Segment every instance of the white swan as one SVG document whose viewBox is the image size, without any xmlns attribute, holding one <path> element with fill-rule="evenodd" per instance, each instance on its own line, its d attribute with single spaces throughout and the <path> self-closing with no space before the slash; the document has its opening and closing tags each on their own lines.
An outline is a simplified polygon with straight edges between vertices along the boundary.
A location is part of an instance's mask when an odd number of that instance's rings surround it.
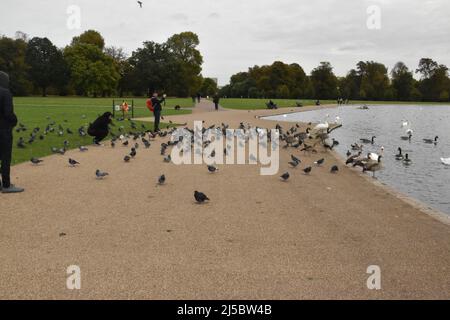
<svg viewBox="0 0 450 320">
<path fill-rule="evenodd" d="M 450 166 L 450 158 L 441 158 L 442 163 L 445 165 Z"/>
<path fill-rule="evenodd" d="M 329 129 L 329 123 L 327 122 L 323 123 L 321 123 L 317 125 L 314 129 L 315 130 L 325 130 Z"/>
<path fill-rule="evenodd" d="M 409 121 L 407 120 L 402 120 L 402 128 L 410 126 L 409 125 Z"/>
</svg>

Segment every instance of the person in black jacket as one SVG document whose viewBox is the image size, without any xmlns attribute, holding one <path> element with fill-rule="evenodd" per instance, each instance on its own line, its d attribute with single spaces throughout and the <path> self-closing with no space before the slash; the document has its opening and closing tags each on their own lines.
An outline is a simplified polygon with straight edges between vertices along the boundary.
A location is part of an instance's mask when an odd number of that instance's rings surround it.
<svg viewBox="0 0 450 320">
<path fill-rule="evenodd" d="M 220 98 L 218 94 L 215 94 L 213 98 L 213 102 L 215 106 L 215 110 L 217 111 L 219 110 L 219 106 Z"/>
<path fill-rule="evenodd" d="M 165 100 L 165 98 L 161 99 L 162 100 L 158 99 L 158 93 L 154 93 L 152 99 L 151 97 L 151 101 L 154 111 L 153 109 L 154 117 L 154 131 L 157 132 L 160 130 L 159 127 L 160 122 L 161 118 L 162 107 L 161 105 Z"/>
<path fill-rule="evenodd" d="M 14 193 L 23 192 L 24 189 L 16 187 L 10 183 L 10 169 L 12 154 L 13 137 L 12 132 L 18 121 L 14 111 L 12 95 L 9 89 L 9 76 L 4 72 L 0 71 L 0 150 L 1 172 L 1 183 L 0 188 L 2 193 Z"/>
<path fill-rule="evenodd" d="M 102 140 L 108 136 L 109 132 L 109 125 L 112 121 L 113 116 L 111 112 L 106 112 L 92 123 L 88 129 L 88 133 L 89 135 L 94 137 L 94 144 L 99 145 Z"/>
</svg>

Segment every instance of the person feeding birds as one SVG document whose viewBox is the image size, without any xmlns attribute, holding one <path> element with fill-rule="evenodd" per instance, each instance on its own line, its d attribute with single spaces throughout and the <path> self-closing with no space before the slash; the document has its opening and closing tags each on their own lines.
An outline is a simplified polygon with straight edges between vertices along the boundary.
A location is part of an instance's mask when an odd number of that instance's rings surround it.
<svg viewBox="0 0 450 320">
<path fill-rule="evenodd" d="M 159 127 L 161 116 L 162 109 L 162 105 L 161 104 L 165 101 L 165 97 L 162 98 L 164 99 L 158 99 L 158 93 L 154 92 L 152 99 L 147 100 L 147 107 L 154 115 L 154 131 L 157 132 L 159 131 Z"/>
<path fill-rule="evenodd" d="M 113 116 L 111 112 L 107 112 L 98 118 L 89 126 L 88 133 L 90 136 L 94 137 L 93 141 L 95 145 L 100 145 L 100 142 L 105 138 L 106 138 L 109 133 L 109 125 L 112 121 Z"/>
</svg>

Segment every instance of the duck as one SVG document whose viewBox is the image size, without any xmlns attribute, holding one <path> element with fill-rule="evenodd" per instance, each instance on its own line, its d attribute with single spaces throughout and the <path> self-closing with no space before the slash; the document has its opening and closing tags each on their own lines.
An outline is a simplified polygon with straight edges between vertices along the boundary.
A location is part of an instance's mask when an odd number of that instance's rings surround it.
<svg viewBox="0 0 450 320">
<path fill-rule="evenodd" d="M 427 144 L 437 144 L 438 142 L 439 137 L 437 136 L 433 139 L 435 140 L 431 139 L 423 139 L 423 141 Z"/>
<path fill-rule="evenodd" d="M 412 161 L 409 157 L 409 154 L 406 154 L 403 160 L 403 162 L 405 165 L 409 165 L 413 162 Z"/>
<path fill-rule="evenodd" d="M 401 139 L 405 141 L 411 141 L 412 137 L 412 133 L 413 132 L 409 131 L 407 132 L 407 136 L 402 136 Z"/>
<path fill-rule="evenodd" d="M 363 172 L 367 172 L 368 171 L 373 173 L 373 178 L 376 178 L 375 175 L 376 172 L 381 170 L 382 169 L 382 165 L 381 161 L 382 157 L 381 155 L 378 159 L 378 161 L 370 161 L 363 166 Z"/>
<path fill-rule="evenodd" d="M 362 151 L 363 147 L 363 145 L 360 145 L 356 143 L 354 144 L 352 144 L 351 147 L 353 151 Z"/>
<path fill-rule="evenodd" d="M 361 141 L 361 142 L 365 144 L 374 144 L 375 142 L 376 136 L 374 136 L 370 139 L 363 138 L 359 140 Z"/>
<path fill-rule="evenodd" d="M 400 160 L 399 161 L 404 159 L 404 157 L 402 153 L 402 148 L 399 147 L 398 150 L 399 153 L 395 156 L 396 160 Z"/>
</svg>

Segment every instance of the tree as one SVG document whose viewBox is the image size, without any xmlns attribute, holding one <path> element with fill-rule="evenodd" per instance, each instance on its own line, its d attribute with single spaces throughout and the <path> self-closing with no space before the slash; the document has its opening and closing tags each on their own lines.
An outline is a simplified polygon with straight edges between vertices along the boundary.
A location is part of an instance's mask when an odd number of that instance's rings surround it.
<svg viewBox="0 0 450 320">
<path fill-rule="evenodd" d="M 371 61 L 364 62 L 360 61 L 357 65 L 357 74 L 360 79 L 360 97 L 364 99 L 375 100 L 381 100 L 392 96 L 389 90 L 390 85 L 389 80 L 387 73 L 387 68 L 383 64 Z"/>
<path fill-rule="evenodd" d="M 57 84 L 57 81 L 62 79 L 57 75 L 63 69 L 64 60 L 61 52 L 52 43 L 48 38 L 41 38 L 35 37 L 29 41 L 26 52 L 25 59 L 30 68 L 29 70 L 29 74 L 35 86 L 42 89 L 42 96 L 46 96 L 47 92 L 47 88 L 51 85 Z"/>
<path fill-rule="evenodd" d="M 444 65 L 440 65 L 435 61 L 431 59 L 427 58 L 422 58 L 419 63 L 419 68 L 415 71 L 422 74 L 422 76 L 418 86 L 424 101 L 441 101 L 445 100 L 446 94 L 450 88 L 450 81 L 448 77 L 448 68 Z"/>
<path fill-rule="evenodd" d="M 204 78 L 201 85 L 200 92 L 202 96 L 212 96 L 219 92 L 218 91 L 217 82 L 214 80 L 210 78 Z"/>
<path fill-rule="evenodd" d="M 165 44 L 179 66 L 179 80 L 172 84 L 177 87 L 175 89 L 180 96 L 194 95 L 199 90 L 202 83 L 200 74 L 202 70 L 203 57 L 197 48 L 200 43 L 198 36 L 192 32 L 185 32 L 178 34 L 176 34 L 169 38 Z"/>
<path fill-rule="evenodd" d="M 92 94 L 96 98 L 99 94 L 103 95 L 107 92 L 111 92 L 115 89 L 119 79 L 119 74 L 112 58 L 104 53 L 100 48 L 92 44 L 80 43 L 75 42 L 75 44 L 66 48 L 64 51 L 64 56 L 70 68 L 71 74 L 71 80 L 73 85 L 79 94 L 86 95 Z"/>
<path fill-rule="evenodd" d="M 71 46 L 74 46 L 78 44 L 88 44 L 96 46 L 98 48 L 103 51 L 103 50 L 105 46 L 105 41 L 103 37 L 98 31 L 92 30 L 88 30 L 83 33 L 79 36 L 73 38 L 72 41 Z"/>
<path fill-rule="evenodd" d="M 334 70 L 329 62 L 321 62 L 320 65 L 311 72 L 311 81 L 314 88 L 315 94 L 315 99 L 333 99 L 337 98 L 338 93 L 337 89 L 338 85 L 338 81 L 332 70 Z"/>
<path fill-rule="evenodd" d="M 0 70 L 7 72 L 10 76 L 10 87 L 13 94 L 25 96 L 32 93 L 32 84 L 28 79 L 28 70 L 29 68 L 25 61 L 25 54 L 27 47 L 27 43 L 22 39 L 16 39 L 16 40 L 6 37 L 0 37 Z"/>
<path fill-rule="evenodd" d="M 394 90 L 395 94 L 395 99 L 405 101 L 411 100 L 414 87 L 415 83 L 412 72 L 410 72 L 407 66 L 402 62 L 398 62 L 394 67 L 391 72 L 392 82 L 392 86 Z"/>
</svg>

